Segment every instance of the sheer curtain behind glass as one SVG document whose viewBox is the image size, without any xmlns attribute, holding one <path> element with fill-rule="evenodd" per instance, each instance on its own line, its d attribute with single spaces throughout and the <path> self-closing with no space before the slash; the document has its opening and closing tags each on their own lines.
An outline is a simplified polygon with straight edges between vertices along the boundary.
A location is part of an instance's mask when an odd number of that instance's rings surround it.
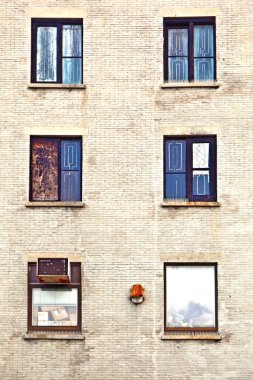
<svg viewBox="0 0 253 380">
<path fill-rule="evenodd" d="M 57 82 L 57 27 L 38 27 L 37 32 L 37 58 L 36 73 L 36 77 L 38 82 Z"/>
<path fill-rule="evenodd" d="M 82 29 L 80 25 L 64 25 L 63 28 L 62 38 L 63 38 L 62 54 L 63 58 L 62 61 L 62 67 L 63 83 L 68 84 L 78 84 L 82 83 Z"/>
</svg>

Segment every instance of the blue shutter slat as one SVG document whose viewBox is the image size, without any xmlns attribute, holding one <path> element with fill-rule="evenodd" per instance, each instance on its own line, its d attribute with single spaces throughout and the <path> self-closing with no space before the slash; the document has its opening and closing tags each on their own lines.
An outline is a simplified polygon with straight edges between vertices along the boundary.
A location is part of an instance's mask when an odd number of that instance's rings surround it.
<svg viewBox="0 0 253 380">
<path fill-rule="evenodd" d="M 169 140 L 167 141 L 166 142 L 166 173 L 184 173 L 186 170 L 186 141 L 184 140 Z"/>
<path fill-rule="evenodd" d="M 81 155 L 81 141 L 79 140 L 65 140 L 61 142 L 61 170 L 80 170 L 81 166 L 81 159 L 80 161 Z"/>
<path fill-rule="evenodd" d="M 62 171 L 61 174 L 61 201 L 80 201 L 81 199 L 81 179 L 80 172 L 78 171 Z"/>
<path fill-rule="evenodd" d="M 166 192 L 165 197 L 168 199 L 185 199 L 186 197 L 186 183 L 185 174 L 166 174 Z"/>
</svg>

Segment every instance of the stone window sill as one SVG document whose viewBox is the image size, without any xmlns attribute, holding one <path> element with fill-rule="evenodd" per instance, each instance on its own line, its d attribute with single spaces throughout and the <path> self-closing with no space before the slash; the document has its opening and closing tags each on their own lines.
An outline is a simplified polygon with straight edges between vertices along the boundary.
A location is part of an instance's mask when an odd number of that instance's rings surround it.
<svg viewBox="0 0 253 380">
<path fill-rule="evenodd" d="M 181 334 L 175 333 L 173 334 L 165 333 L 161 336 L 161 340 L 209 340 L 218 341 L 222 340 L 222 336 L 221 335 L 217 333 L 213 334 L 203 333 L 191 333 L 185 334 L 179 333 Z"/>
<path fill-rule="evenodd" d="M 86 88 L 86 85 L 84 84 L 70 84 L 52 83 L 29 83 L 28 86 L 28 88 L 35 89 L 39 88 L 43 89 L 77 89 L 77 90 Z"/>
<path fill-rule="evenodd" d="M 35 202 L 31 201 L 33 202 L 26 202 L 25 205 L 27 207 L 73 207 L 80 208 L 85 207 L 85 206 L 84 202 L 79 201 L 73 202 L 68 202 L 54 201 L 56 202 L 51 201 L 47 202 L 48 201 L 42 202 Z"/>
<path fill-rule="evenodd" d="M 26 340 L 84 340 L 85 338 L 86 337 L 82 334 L 78 333 L 70 333 L 66 334 L 42 332 L 37 333 L 33 332 L 34 333 L 27 333 L 23 334 L 23 339 Z"/>
<path fill-rule="evenodd" d="M 162 207 L 220 207 L 222 203 L 218 202 L 194 202 L 186 201 L 168 200 L 164 200 L 161 204 Z"/>
<path fill-rule="evenodd" d="M 218 82 L 211 82 L 206 81 L 208 82 L 165 82 L 160 85 L 160 86 L 162 89 L 171 88 L 218 88 L 220 87 L 220 83 Z"/>
</svg>

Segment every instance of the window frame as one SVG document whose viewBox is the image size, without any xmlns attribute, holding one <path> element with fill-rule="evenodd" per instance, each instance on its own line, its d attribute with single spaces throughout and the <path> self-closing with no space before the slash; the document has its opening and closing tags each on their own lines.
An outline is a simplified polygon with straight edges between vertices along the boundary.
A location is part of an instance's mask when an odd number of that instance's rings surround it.
<svg viewBox="0 0 253 380">
<path fill-rule="evenodd" d="M 70 263 L 71 278 L 71 282 L 68 284 L 50 283 L 40 283 L 36 276 L 37 262 L 28 262 L 28 300 L 27 311 L 28 315 L 27 322 L 27 326 L 28 332 L 35 331 L 63 331 L 81 332 L 82 318 L 82 305 L 81 298 L 82 300 L 81 291 L 81 262 L 74 262 Z M 77 314 L 78 321 L 77 326 L 32 326 L 32 291 L 37 288 L 42 289 L 59 288 L 59 290 L 62 288 L 78 289 L 77 304 L 78 309 Z"/>
<path fill-rule="evenodd" d="M 56 135 L 58 136 L 50 135 L 51 136 L 45 135 L 31 135 L 30 138 L 30 152 L 29 175 L 29 201 L 32 202 L 52 202 L 56 203 L 61 202 L 81 202 L 82 200 L 82 162 L 83 164 L 82 155 L 83 145 L 82 136 L 65 136 L 67 135 L 62 136 Z M 32 148 L 33 140 L 35 139 L 39 139 L 58 140 L 58 158 L 59 156 L 58 163 L 58 200 L 39 200 L 33 199 L 32 194 L 32 178 L 33 180 L 32 173 L 32 156 L 33 152 Z M 61 141 L 65 141 L 63 140 L 79 140 L 80 142 L 80 200 L 73 200 L 63 201 L 60 199 L 61 195 Z"/>
<path fill-rule="evenodd" d="M 62 64 L 63 58 L 70 58 L 68 57 L 64 57 L 62 51 L 62 29 L 63 25 L 81 25 L 81 52 L 82 56 L 76 58 L 81 58 L 81 84 L 83 84 L 83 19 L 81 18 L 32 18 L 31 23 L 31 83 L 46 84 L 60 84 L 64 85 L 62 78 Z M 37 28 L 41 26 L 56 27 L 57 29 L 57 65 L 56 63 L 57 71 L 57 81 L 37 81 L 36 70 L 37 72 Z M 72 85 L 70 84 L 66 83 L 66 85 Z"/>
<path fill-rule="evenodd" d="M 213 81 L 217 81 L 216 48 L 216 19 L 213 15 L 213 17 L 165 17 L 163 20 L 163 34 L 164 40 L 163 53 L 164 81 L 166 82 L 173 83 L 173 81 L 169 81 L 168 53 L 168 30 L 176 27 L 178 29 L 187 28 L 188 30 L 188 68 L 188 81 L 184 81 L 176 82 L 174 83 L 185 83 L 194 82 L 194 32 L 194 26 L 205 25 L 213 25 L 213 45 L 214 53 L 213 57 L 214 67 L 214 76 Z M 203 83 L 207 83 L 210 81 L 203 81 Z"/>
<path fill-rule="evenodd" d="M 186 171 L 185 175 L 186 185 L 186 197 L 189 202 L 217 202 L 217 136 L 215 135 L 169 135 L 171 136 L 165 135 L 163 143 L 164 147 L 163 167 L 164 179 L 164 200 L 169 200 L 172 198 L 166 198 L 166 174 L 168 174 L 166 170 L 166 161 L 167 149 L 166 145 L 167 141 L 174 140 L 182 140 L 186 142 Z M 196 170 L 208 170 L 210 171 L 210 194 L 206 195 L 193 195 L 193 171 Z M 194 169 L 193 164 L 193 151 L 192 147 L 193 143 L 209 143 L 210 150 L 209 151 L 209 168 L 196 168 Z"/>
<path fill-rule="evenodd" d="M 164 265 L 164 331 L 167 332 L 218 332 L 218 266 L 217 262 L 165 262 Z M 215 327 L 167 327 L 167 293 L 166 268 L 169 266 L 186 266 L 184 267 L 191 266 L 212 266 L 214 269 L 214 282 L 215 302 Z"/>
</svg>

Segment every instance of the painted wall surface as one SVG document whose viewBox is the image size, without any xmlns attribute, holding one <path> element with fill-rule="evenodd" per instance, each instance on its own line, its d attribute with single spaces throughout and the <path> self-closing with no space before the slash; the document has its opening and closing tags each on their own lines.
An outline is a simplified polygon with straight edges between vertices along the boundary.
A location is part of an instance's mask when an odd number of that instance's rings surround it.
<svg viewBox="0 0 253 380">
<path fill-rule="evenodd" d="M 1 327 L 0 380 L 58 380 L 67 379 L 82 380 L 153 380 L 253 380 L 253 346 L 251 334 L 253 328 L 252 189 L 253 185 L 252 152 L 252 86 L 253 80 L 252 17 L 253 6 L 251 0 L 186 0 L 137 0 L 70 0 L 14 1 L 0 3 L 1 22 L 0 27 L 0 131 L 1 265 L 0 312 Z M 40 257 L 65 257 L 82 262 L 82 324 L 85 340 L 24 340 L 23 335 L 27 330 L 27 263 Z M 218 262 L 218 313 L 220 342 L 197 340 L 184 341 L 162 340 L 164 304 L 163 263 L 169 261 Z M 221 207 L 161 208 L 163 197 L 163 135 L 217 134 L 218 197 Z M 160 88 L 163 81 L 163 16 L 216 16 L 218 88 Z M 29 195 L 30 135 L 74 135 L 83 137 L 83 171 L 82 180 L 84 208 L 58 207 L 26 207 Z M 86 89 L 46 88 L 30 88 L 31 17 L 83 17 L 84 31 L 84 62 L 83 73 Z M 141 283 L 145 289 L 145 302 L 137 307 L 129 302 L 129 291 L 133 283 Z"/>
</svg>

